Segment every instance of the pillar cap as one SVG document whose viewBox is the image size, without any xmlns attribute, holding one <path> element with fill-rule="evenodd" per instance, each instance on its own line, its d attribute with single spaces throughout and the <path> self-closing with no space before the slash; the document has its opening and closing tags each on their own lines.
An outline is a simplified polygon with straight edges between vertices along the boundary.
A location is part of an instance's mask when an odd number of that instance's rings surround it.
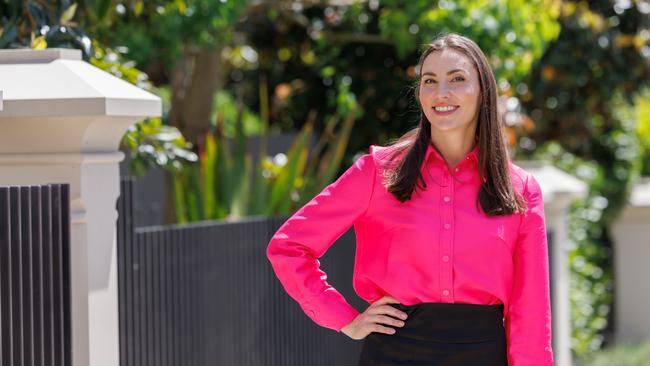
<svg viewBox="0 0 650 366">
<path fill-rule="evenodd" d="M 2 163 L 13 164 L 17 161 L 33 161 L 28 157 L 21 157 L 21 154 L 58 154 L 113 153 L 117 151 L 121 139 L 129 126 L 148 117 L 160 116 L 162 111 L 161 99 L 157 96 L 96 67 L 82 60 L 80 49 L 52 49 L 41 50 L 23 49 L 0 50 L 0 87 L 2 91 L 2 108 L 0 112 L 0 154 L 6 154 L 9 160 Z"/>
<path fill-rule="evenodd" d="M 636 207 L 643 207 L 650 208 L 650 176 L 645 176 L 639 178 L 637 182 L 633 185 L 629 200 L 629 205 Z"/>
<path fill-rule="evenodd" d="M 538 182 L 542 190 L 542 194 L 545 202 L 558 198 L 562 198 L 565 200 L 569 200 L 580 197 L 585 197 L 588 192 L 588 187 L 586 183 L 554 166 L 549 162 L 541 160 L 520 160 L 512 162 L 533 175 Z"/>
<path fill-rule="evenodd" d="M 24 49 L 7 49 L 0 51 L 0 64 L 25 63 L 45 63 L 61 59 L 77 61 L 81 61 L 82 57 L 81 50 L 75 49 L 54 48 L 37 50 L 22 48 Z"/>
<path fill-rule="evenodd" d="M 82 60 L 80 50 L 54 48 L 42 50 L 22 49 L 0 50 L 0 77 L 3 93 L 3 107 L 0 111 L 0 119 L 7 117 L 39 117 L 39 119 L 73 116 L 116 116 L 144 118 L 149 117 L 160 116 L 162 111 L 161 101 L 159 97 L 108 73 Z"/>
</svg>

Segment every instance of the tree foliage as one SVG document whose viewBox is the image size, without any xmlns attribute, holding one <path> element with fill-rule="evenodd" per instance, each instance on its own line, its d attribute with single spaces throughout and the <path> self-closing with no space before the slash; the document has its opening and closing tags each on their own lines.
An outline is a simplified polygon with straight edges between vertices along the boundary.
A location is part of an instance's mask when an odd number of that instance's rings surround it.
<svg viewBox="0 0 650 366">
<path fill-rule="evenodd" d="M 87 34 L 74 20 L 77 12 L 77 4 L 66 0 L 47 1 L 43 0 L 28 1 L 6 0 L 0 0 L 0 48 L 23 48 L 27 47 L 37 49 L 57 47 L 81 49 L 84 60 L 89 60 L 93 54 L 91 38 Z"/>
<path fill-rule="evenodd" d="M 257 63 L 243 74 L 248 77 L 233 82 L 239 83 L 254 80 L 257 73 L 269 73 L 274 102 L 270 117 L 274 124 L 285 129 L 297 129 L 303 115 L 312 108 L 317 108 L 320 117 L 316 129 L 323 130 L 325 115 L 338 105 L 337 90 L 342 86 L 348 89 L 351 96 L 367 98 L 362 115 L 352 135 L 349 156 L 372 143 L 382 143 L 405 132 L 409 125 L 414 125 L 418 117 L 412 87 L 416 73 L 415 67 L 421 48 L 442 32 L 456 31 L 476 40 L 491 60 L 503 95 L 516 97 L 519 90 L 528 90 L 521 82 L 535 61 L 560 31 L 555 19 L 560 13 L 555 1 L 439 1 L 387 1 L 353 2 L 348 5 L 335 6 L 324 3 L 315 3 L 296 8 L 285 8 L 273 6 L 259 7 L 238 24 L 238 28 L 246 37 L 247 42 L 257 54 Z M 255 100 L 249 99 L 246 104 L 255 104 Z"/>
<path fill-rule="evenodd" d="M 233 26 L 247 4 L 243 1 L 181 0 L 129 0 L 116 2 L 103 0 L 81 0 L 94 36 L 103 43 L 111 45 L 118 45 L 127 49 L 128 57 L 136 62 L 138 67 L 146 71 L 153 79 L 156 84 L 168 84 L 171 71 L 175 63 L 179 61 L 187 50 L 218 47 L 231 43 L 233 35 Z"/>
</svg>

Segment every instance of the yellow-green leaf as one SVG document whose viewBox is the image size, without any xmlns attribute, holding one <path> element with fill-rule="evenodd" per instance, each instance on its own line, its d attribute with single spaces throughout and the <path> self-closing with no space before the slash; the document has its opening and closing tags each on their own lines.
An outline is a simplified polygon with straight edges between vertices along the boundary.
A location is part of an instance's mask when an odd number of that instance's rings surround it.
<svg viewBox="0 0 650 366">
<path fill-rule="evenodd" d="M 62 14 L 60 20 L 60 25 L 64 25 L 71 21 L 74 17 L 77 8 L 77 4 L 73 2 Z"/>
<path fill-rule="evenodd" d="M 175 3 L 176 6 L 180 14 L 183 15 L 185 14 L 187 8 L 184 0 L 176 0 Z"/>
<path fill-rule="evenodd" d="M 143 1 L 137 1 L 134 7 L 134 14 L 138 17 L 142 14 L 143 8 Z"/>
<path fill-rule="evenodd" d="M 31 46 L 32 49 L 46 49 L 47 47 L 47 43 L 44 36 L 40 36 L 38 37 L 37 37 L 32 41 Z"/>
</svg>

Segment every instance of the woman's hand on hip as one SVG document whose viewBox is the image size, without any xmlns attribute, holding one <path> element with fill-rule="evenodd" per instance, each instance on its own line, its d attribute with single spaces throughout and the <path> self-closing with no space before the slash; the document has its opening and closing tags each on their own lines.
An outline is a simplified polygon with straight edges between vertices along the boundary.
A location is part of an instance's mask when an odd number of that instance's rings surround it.
<svg viewBox="0 0 650 366">
<path fill-rule="evenodd" d="M 399 301 L 389 296 L 385 296 L 370 305 L 364 312 L 360 314 L 350 323 L 341 329 L 342 332 L 351 338 L 357 340 L 363 339 L 369 334 L 373 332 L 388 334 L 395 334 L 395 329 L 384 325 L 389 325 L 401 328 L 404 324 L 403 320 L 407 319 L 407 314 L 387 304 L 395 303 L 399 305 Z"/>
</svg>

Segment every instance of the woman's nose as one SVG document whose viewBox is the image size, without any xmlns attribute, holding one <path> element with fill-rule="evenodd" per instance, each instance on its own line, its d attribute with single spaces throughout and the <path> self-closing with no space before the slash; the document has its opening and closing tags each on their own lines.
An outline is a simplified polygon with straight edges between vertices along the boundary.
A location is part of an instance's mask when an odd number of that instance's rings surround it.
<svg viewBox="0 0 650 366">
<path fill-rule="evenodd" d="M 439 83 L 437 88 L 434 88 L 434 94 L 441 97 L 445 97 L 448 96 L 449 92 L 449 86 L 445 83 Z"/>
</svg>

